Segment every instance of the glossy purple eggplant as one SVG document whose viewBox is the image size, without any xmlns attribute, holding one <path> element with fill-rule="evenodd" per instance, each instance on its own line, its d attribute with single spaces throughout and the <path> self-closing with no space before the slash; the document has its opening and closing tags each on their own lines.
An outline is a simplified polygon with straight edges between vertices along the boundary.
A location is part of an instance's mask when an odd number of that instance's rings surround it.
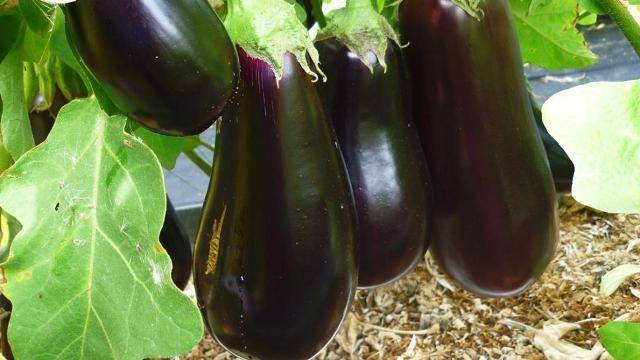
<svg viewBox="0 0 640 360">
<path fill-rule="evenodd" d="M 184 290 L 188 283 L 191 277 L 191 269 L 193 260 L 191 244 L 187 234 L 182 226 L 175 210 L 170 200 L 167 197 L 167 210 L 163 227 L 160 234 L 160 242 L 172 260 L 172 280 L 177 287 Z"/>
<path fill-rule="evenodd" d="M 335 135 L 324 113 L 314 84 L 292 55 L 287 53 L 284 59 L 284 75 L 277 85 L 273 70 L 263 61 L 249 56 L 239 50 L 242 73 L 237 103 L 232 103 L 219 122 L 213 173 L 204 208 L 195 248 L 194 279 L 199 304 L 212 334 L 225 347 L 238 356 L 256 359 L 308 359 L 318 353 L 335 335 L 349 308 L 357 286 L 357 270 L 355 258 L 356 216 L 348 180 Z"/>
<path fill-rule="evenodd" d="M 213 124 L 234 92 L 238 73 L 238 63 L 236 51 L 222 23 L 206 0 L 157 0 L 153 1 L 135 0 L 79 0 L 64 6 L 69 33 L 81 58 L 115 104 L 124 112 L 152 131 L 168 135 L 190 135 L 200 133 Z"/>
<path fill-rule="evenodd" d="M 571 193 L 573 179 L 575 168 L 567 153 L 562 148 L 556 140 L 549 133 L 543 123 L 541 109 L 537 102 L 530 95 L 534 115 L 540 136 L 541 136 L 553 176 L 556 192 L 560 194 L 566 194 Z"/>
<path fill-rule="evenodd" d="M 387 70 L 383 68 L 374 54 L 370 53 L 368 60 L 373 68 L 373 74 L 358 57 L 336 39 L 320 41 L 316 44 L 329 82 L 318 82 L 320 92 L 327 113 L 332 119 L 346 164 L 354 195 L 359 223 L 358 250 L 358 285 L 365 288 L 384 285 L 397 279 L 411 270 L 422 260 L 428 246 L 431 204 L 431 188 L 429 174 L 424 154 L 412 118 L 408 81 L 399 47 L 390 41 L 386 56 Z"/>
<path fill-rule="evenodd" d="M 13 360 L 14 358 L 10 345 L 8 341 L 8 327 L 10 319 L 10 314 L 0 319 L 0 337 L 1 335 L 0 344 L 0 352 L 6 360 Z M 0 294 L 0 306 L 4 313 L 12 311 L 12 304 L 5 296 Z"/>
<path fill-rule="evenodd" d="M 479 295 L 497 297 L 512 296 L 523 292 L 542 274 L 553 257 L 558 237 L 556 197 L 551 173 L 535 124 L 526 88 L 519 48 L 510 16 L 508 5 L 505 0 L 488 0 L 478 3 L 484 16 L 478 21 L 448 0 L 406 0 L 401 5 L 400 20 L 411 71 L 415 120 L 426 153 L 434 188 L 434 208 L 432 238 L 432 251 L 441 266 L 465 288 Z"/>
</svg>

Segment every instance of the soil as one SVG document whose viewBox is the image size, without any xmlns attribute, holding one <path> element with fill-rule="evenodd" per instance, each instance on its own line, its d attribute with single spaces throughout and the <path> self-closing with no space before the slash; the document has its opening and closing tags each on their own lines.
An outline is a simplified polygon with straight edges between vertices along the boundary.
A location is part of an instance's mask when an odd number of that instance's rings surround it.
<svg viewBox="0 0 640 360">
<path fill-rule="evenodd" d="M 342 359 L 555 359 L 610 359 L 598 341 L 597 327 L 615 319 L 635 321 L 640 320 L 640 278 L 632 279 L 626 282 L 610 297 L 604 297 L 599 293 L 600 279 L 605 273 L 621 264 L 640 264 L 640 216 L 603 214 L 586 208 L 567 197 L 562 199 L 559 212 L 561 223 L 561 240 L 554 260 L 543 277 L 524 294 L 512 299 L 496 299 L 480 298 L 458 288 L 454 281 L 443 275 L 427 253 L 424 262 L 411 273 L 391 286 L 380 289 L 358 292 L 352 311 L 335 340 L 316 358 L 329 360 Z M 219 360 L 236 358 L 221 348 L 207 335 L 185 359 L 212 359 Z"/>
</svg>

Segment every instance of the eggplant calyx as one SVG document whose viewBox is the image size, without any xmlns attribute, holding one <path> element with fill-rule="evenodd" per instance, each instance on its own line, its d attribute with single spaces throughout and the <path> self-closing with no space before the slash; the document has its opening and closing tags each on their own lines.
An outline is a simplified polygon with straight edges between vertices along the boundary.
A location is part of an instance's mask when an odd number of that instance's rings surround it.
<svg viewBox="0 0 640 360">
<path fill-rule="evenodd" d="M 319 31 L 316 37 L 317 42 L 325 39 L 336 38 L 343 43 L 373 72 L 373 64 L 370 58 L 372 52 L 382 67 L 386 71 L 387 65 L 385 60 L 389 39 L 401 46 L 398 35 L 386 19 L 375 10 L 370 0 L 348 0 L 346 7 L 333 11 L 327 17 L 327 26 Z"/>
<path fill-rule="evenodd" d="M 263 60 L 271 66 L 278 81 L 282 78 L 284 70 L 284 55 L 288 52 L 294 55 L 306 73 L 314 77 L 314 81 L 318 80 L 320 74 L 326 81 L 326 77 L 319 67 L 319 55 L 305 26 L 300 22 L 295 9 L 295 4 L 291 4 L 284 0 L 227 0 L 227 15 L 224 23 L 232 41 L 251 56 Z M 313 65 L 315 71 L 311 69 L 310 61 Z"/>
<path fill-rule="evenodd" d="M 480 8 L 480 4 L 481 0 L 452 0 L 450 1 L 466 12 L 470 16 L 474 18 L 479 21 L 483 20 L 484 15 L 484 11 Z"/>
</svg>

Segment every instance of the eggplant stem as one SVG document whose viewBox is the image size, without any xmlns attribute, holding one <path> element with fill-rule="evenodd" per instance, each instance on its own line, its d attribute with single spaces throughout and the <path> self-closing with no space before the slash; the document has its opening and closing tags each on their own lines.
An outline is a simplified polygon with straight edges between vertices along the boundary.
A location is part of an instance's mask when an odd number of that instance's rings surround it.
<svg viewBox="0 0 640 360">
<path fill-rule="evenodd" d="M 201 171 L 207 175 L 211 175 L 212 171 L 212 165 L 211 165 L 199 154 L 194 151 L 196 150 L 190 150 L 185 152 L 185 154 Z"/>
<path fill-rule="evenodd" d="M 450 1 L 466 12 L 470 16 L 474 18 L 480 22 L 484 17 L 484 13 L 483 9 L 479 6 L 480 0 L 452 0 Z"/>
<path fill-rule="evenodd" d="M 631 44 L 635 51 L 640 57 L 640 25 L 636 21 L 628 10 L 626 5 L 619 0 L 598 0 L 600 5 L 604 10 L 615 22 Z"/>
</svg>

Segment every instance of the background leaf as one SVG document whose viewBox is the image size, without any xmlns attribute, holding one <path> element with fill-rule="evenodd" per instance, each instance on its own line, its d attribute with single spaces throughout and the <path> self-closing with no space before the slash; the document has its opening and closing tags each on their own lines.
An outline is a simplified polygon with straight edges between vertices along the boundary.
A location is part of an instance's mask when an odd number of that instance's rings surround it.
<svg viewBox="0 0 640 360">
<path fill-rule="evenodd" d="M 15 357 L 27 359 L 141 359 L 147 357 L 172 356 L 187 352 L 200 340 L 203 331 L 201 318 L 195 304 L 172 284 L 170 259 L 158 241 L 166 207 L 163 177 L 158 161 L 145 145 L 123 132 L 126 120 L 123 116 L 108 117 L 100 108 L 95 98 L 74 101 L 63 107 L 47 140 L 24 156 L 0 178 L 0 207 L 20 221 L 24 228 L 14 239 L 4 271 L 7 282 L 3 290 L 14 306 L 9 328 L 9 337 Z"/>
<path fill-rule="evenodd" d="M 10 153 L 15 161 L 28 150 L 34 146 L 34 142 L 27 111 L 29 106 L 24 102 L 23 79 L 22 40 L 19 36 L 13 47 L 0 64 L 0 98 L 3 104 L 3 109 L 0 121 L 0 126 L 3 143 L 6 150 Z"/>
<path fill-rule="evenodd" d="M 182 152 L 195 149 L 199 143 L 197 137 L 177 137 L 161 135 L 150 131 L 140 126 L 134 133 L 134 134 L 142 139 L 144 143 L 152 149 L 158 158 L 163 167 L 170 170 L 174 168 L 178 157 Z"/>
<path fill-rule="evenodd" d="M 640 265 L 625 264 L 617 267 L 604 275 L 601 280 L 600 292 L 604 297 L 609 296 L 615 292 L 628 278 L 637 274 L 640 273 Z"/>
<path fill-rule="evenodd" d="M 54 8 L 54 5 L 46 3 L 39 0 L 19 0 L 19 6 L 24 17 L 30 29 L 42 36 L 45 37 L 50 30 L 53 24 L 51 19 Z"/>
<path fill-rule="evenodd" d="M 599 0 L 578 0 L 579 4 L 585 9 L 590 12 L 594 14 L 605 14 L 606 12 L 602 7 L 600 4 Z"/>
<path fill-rule="evenodd" d="M 637 360 L 640 353 L 640 324 L 627 322 L 612 322 L 605 325 L 598 330 L 601 340 L 607 350 L 612 357 L 617 360 Z"/>
<path fill-rule="evenodd" d="M 586 205 L 605 211 L 615 213 L 640 213 L 640 121 L 640 108 L 637 103 L 640 96 L 640 80 L 623 82 L 595 82 L 575 87 L 555 94 L 542 107 L 544 124 L 550 133 L 568 154 L 575 166 L 572 194 L 576 200 Z"/>
<path fill-rule="evenodd" d="M 597 61 L 597 57 L 587 48 L 584 38 L 575 27 L 575 21 L 577 17 L 577 4 L 575 0 L 552 1 L 545 3 L 541 3 L 531 9 L 532 0 L 510 0 L 515 25 L 520 44 L 524 62 L 551 70 L 567 68 L 580 68 L 592 65 Z"/>
<path fill-rule="evenodd" d="M 23 20 L 18 12 L 12 9 L 11 11 L 0 15 L 0 34 L 3 34 L 0 37 L 0 63 L 6 55 L 14 46 L 16 40 L 22 29 L 22 24 Z"/>
</svg>

